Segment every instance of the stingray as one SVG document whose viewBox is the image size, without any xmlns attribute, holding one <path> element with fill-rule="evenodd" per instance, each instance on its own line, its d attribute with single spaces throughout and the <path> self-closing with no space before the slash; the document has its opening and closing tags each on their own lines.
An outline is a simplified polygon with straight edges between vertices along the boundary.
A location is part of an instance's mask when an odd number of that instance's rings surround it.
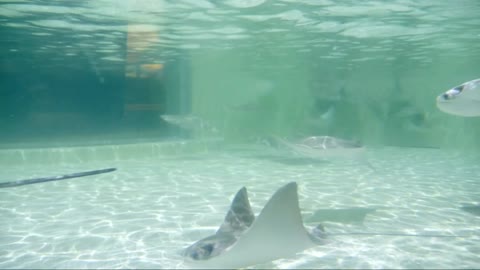
<svg viewBox="0 0 480 270">
<path fill-rule="evenodd" d="M 67 179 L 81 177 L 111 172 L 116 170 L 116 168 L 109 168 L 105 169 L 102 169 L 98 170 L 81 172 L 69 174 L 64 175 L 30 179 L 20 180 L 5 182 L 1 182 L 0 184 L 0 188 L 4 188 L 20 186 L 33 184 L 45 182 L 62 180 Z"/>
<path fill-rule="evenodd" d="M 180 127 L 185 130 L 197 132 L 209 132 L 213 134 L 218 134 L 219 132 L 217 128 L 213 126 L 210 122 L 197 116 L 193 115 L 174 115 L 164 114 L 160 116 L 163 120 L 169 123 Z"/>
<path fill-rule="evenodd" d="M 259 215 L 255 218 L 250 205 L 245 186 L 238 191 L 225 218 L 223 223 L 214 235 L 209 236 L 196 242 L 184 250 L 183 254 L 186 258 L 186 264 L 195 268 L 241 268 L 268 262 L 282 258 L 291 257 L 300 252 L 321 243 L 324 237 L 323 227 L 318 226 L 310 230 L 305 229 L 300 211 L 296 183 L 292 182 L 282 187 L 271 197 Z"/>
<path fill-rule="evenodd" d="M 277 148 L 285 148 L 303 157 L 316 158 L 324 159 L 322 158 L 343 157 L 353 157 L 364 151 L 364 147 L 360 143 L 330 136 L 311 136 L 303 138 L 299 140 L 286 140 L 276 136 L 272 136 L 269 141 L 271 145 Z"/>
<path fill-rule="evenodd" d="M 270 136 L 265 141 L 271 146 L 278 149 L 284 149 L 288 150 L 298 157 L 331 161 L 337 159 L 341 160 L 350 159 L 364 164 L 372 170 L 375 171 L 375 169 L 366 158 L 365 151 L 365 147 L 357 141 L 338 138 L 330 136 L 310 136 L 295 140 L 288 140 L 275 136 Z"/>
<path fill-rule="evenodd" d="M 267 263 L 278 259 L 291 257 L 305 250 L 324 243 L 327 236 L 355 235 L 360 236 L 399 236 L 422 237 L 467 237 L 471 236 L 422 234 L 409 234 L 393 232 L 372 233 L 366 232 L 326 233 L 321 224 L 308 230 L 304 225 L 300 211 L 296 183 L 290 182 L 279 189 L 270 199 L 256 218 L 249 203 L 246 187 L 241 188 L 235 196 L 223 223 L 215 233 L 194 243 L 185 249 L 182 254 L 185 258 L 186 267 L 214 269 L 237 269 Z M 357 208 L 358 212 L 369 213 L 375 209 Z"/>
<path fill-rule="evenodd" d="M 480 79 L 476 79 L 464 83 L 458 86 L 452 88 L 437 97 L 436 100 L 437 108 L 442 111 L 449 114 L 466 117 L 471 117 L 480 116 Z"/>
</svg>

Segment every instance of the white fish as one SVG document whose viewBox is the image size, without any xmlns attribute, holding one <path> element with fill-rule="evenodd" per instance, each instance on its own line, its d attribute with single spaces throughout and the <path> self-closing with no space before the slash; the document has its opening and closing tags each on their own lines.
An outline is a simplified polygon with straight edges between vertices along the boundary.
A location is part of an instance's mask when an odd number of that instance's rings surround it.
<svg viewBox="0 0 480 270">
<path fill-rule="evenodd" d="M 436 98 L 436 102 L 438 109 L 444 112 L 449 114 L 461 116 L 468 117 L 480 116 L 480 79 L 476 79 L 471 81 L 466 82 L 447 91 L 440 95 Z"/>
</svg>

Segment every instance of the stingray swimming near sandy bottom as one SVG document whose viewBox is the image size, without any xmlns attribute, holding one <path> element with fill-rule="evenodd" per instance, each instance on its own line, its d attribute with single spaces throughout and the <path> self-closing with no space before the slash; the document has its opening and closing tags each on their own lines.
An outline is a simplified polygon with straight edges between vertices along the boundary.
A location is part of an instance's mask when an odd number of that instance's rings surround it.
<svg viewBox="0 0 480 270">
<path fill-rule="evenodd" d="M 90 171 L 80 172 L 70 174 L 55 176 L 39 178 L 20 180 L 5 182 L 0 182 L 0 188 L 4 188 L 20 186 L 40 183 L 54 181 L 62 180 L 66 179 L 82 177 L 94 175 L 111 172 L 116 170 L 116 168 L 106 168 L 108 169 L 103 169 Z"/>
<path fill-rule="evenodd" d="M 239 190 L 234 198 L 223 223 L 215 233 L 196 242 L 183 250 L 182 255 L 186 258 L 184 266 L 193 268 L 226 269 L 243 268 L 259 264 L 268 263 L 274 260 L 291 257 L 307 249 L 323 243 L 327 236 L 355 235 L 360 236 L 379 236 L 442 237 L 467 237 L 469 236 L 422 234 L 410 234 L 391 232 L 374 233 L 364 232 L 326 233 L 322 225 L 318 225 L 308 230 L 304 226 L 300 210 L 296 182 L 290 182 L 279 189 L 270 199 L 256 219 L 249 202 L 246 187 Z M 347 209 L 347 212 L 361 212 L 361 217 L 375 210 L 373 209 L 361 208 Z M 340 213 L 345 212 L 340 209 Z"/>
<path fill-rule="evenodd" d="M 273 135 L 264 138 L 263 143 L 264 143 L 278 149 L 282 149 L 290 151 L 293 155 L 289 155 L 290 158 L 295 157 L 302 157 L 308 160 L 310 164 L 315 164 L 311 161 L 318 160 L 328 161 L 337 160 L 354 160 L 367 166 L 373 171 L 377 171 L 370 163 L 366 157 L 365 148 L 361 143 L 355 140 L 349 140 L 328 136 L 310 136 L 295 140 L 289 140 Z M 306 163 L 303 160 L 298 163 Z"/>
<path fill-rule="evenodd" d="M 269 200 L 256 219 L 252 212 L 245 187 L 238 191 L 223 223 L 215 234 L 200 240 L 185 249 L 183 254 L 187 259 L 187 265 L 197 268 L 241 268 L 267 262 L 286 257 L 291 257 L 297 253 L 321 243 L 323 236 L 323 230 L 321 226 L 308 231 L 304 226 L 299 206 L 296 182 L 291 182 L 279 189 Z"/>
<path fill-rule="evenodd" d="M 295 140 L 289 140 L 276 136 L 269 136 L 264 139 L 268 142 L 267 143 L 276 148 L 282 148 L 287 149 L 300 156 L 305 157 L 321 159 L 328 159 L 337 157 L 348 158 L 358 158 L 358 156 L 363 156 L 365 148 L 359 142 L 347 140 L 330 136 L 310 136 Z"/>
</svg>

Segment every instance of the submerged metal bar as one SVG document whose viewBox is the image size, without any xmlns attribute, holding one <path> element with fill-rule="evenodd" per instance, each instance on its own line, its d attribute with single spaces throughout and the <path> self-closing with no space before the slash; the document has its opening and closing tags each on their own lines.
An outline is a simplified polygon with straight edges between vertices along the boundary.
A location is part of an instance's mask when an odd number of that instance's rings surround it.
<svg viewBox="0 0 480 270">
<path fill-rule="evenodd" d="M 111 172 L 116 170 L 116 168 L 106 168 L 108 169 L 103 169 L 90 171 L 82 172 L 75 173 L 51 177 L 37 178 L 22 180 L 13 181 L 0 183 L 0 188 L 4 188 L 20 186 L 45 182 L 61 180 L 72 178 L 81 177 L 99 174 Z"/>
</svg>

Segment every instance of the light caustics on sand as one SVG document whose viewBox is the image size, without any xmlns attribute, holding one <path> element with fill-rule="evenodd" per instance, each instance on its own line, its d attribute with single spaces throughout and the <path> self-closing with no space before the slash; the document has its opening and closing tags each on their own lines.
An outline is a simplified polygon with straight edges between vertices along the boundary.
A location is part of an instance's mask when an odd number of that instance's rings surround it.
<svg viewBox="0 0 480 270">
<path fill-rule="evenodd" d="M 183 255 L 186 259 L 185 266 L 195 268 L 221 269 L 232 268 L 242 268 L 269 262 L 278 259 L 291 257 L 302 251 L 320 244 L 324 243 L 324 239 L 328 236 L 357 235 L 362 236 L 401 236 L 424 237 L 466 237 L 468 236 L 423 234 L 408 234 L 391 232 L 379 233 L 360 232 L 340 233 L 326 233 L 321 224 L 308 230 L 304 225 L 299 205 L 296 182 L 290 182 L 277 190 L 267 203 L 259 215 L 256 218 L 251 208 L 245 186 L 239 190 L 234 198 L 223 223 L 215 233 L 192 244 L 183 251 Z M 366 210 L 358 208 L 346 209 L 340 209 L 340 215 L 347 211 Z M 374 210 L 368 209 L 370 211 L 361 211 L 363 216 Z"/>
</svg>

